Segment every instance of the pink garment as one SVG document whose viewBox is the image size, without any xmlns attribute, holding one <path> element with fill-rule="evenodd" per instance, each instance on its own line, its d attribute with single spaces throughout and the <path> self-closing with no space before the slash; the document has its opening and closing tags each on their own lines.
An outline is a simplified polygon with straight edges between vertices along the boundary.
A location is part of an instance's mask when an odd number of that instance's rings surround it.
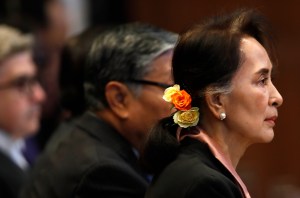
<svg viewBox="0 0 300 198">
<path fill-rule="evenodd" d="M 239 185 L 242 191 L 245 198 L 251 198 L 251 197 L 247 189 L 247 188 L 237 173 L 235 169 L 232 164 L 230 159 L 226 157 L 226 156 L 222 151 L 218 143 L 211 138 L 206 134 L 202 132 L 201 133 L 201 129 L 197 127 L 197 132 L 195 131 L 191 131 L 191 133 L 189 133 L 181 134 L 182 128 L 178 126 L 177 134 L 176 134 L 178 142 L 179 141 L 183 140 L 186 136 L 196 139 L 202 142 L 205 142 L 209 147 L 214 156 L 223 164 L 232 175 L 235 179 L 236 181 Z"/>
</svg>

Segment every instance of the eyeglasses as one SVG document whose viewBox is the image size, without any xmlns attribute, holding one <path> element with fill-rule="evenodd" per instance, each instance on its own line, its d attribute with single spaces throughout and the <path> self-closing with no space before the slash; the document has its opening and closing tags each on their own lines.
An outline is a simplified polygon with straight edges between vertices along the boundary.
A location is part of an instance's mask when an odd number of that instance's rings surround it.
<svg viewBox="0 0 300 198">
<path fill-rule="evenodd" d="M 18 90 L 20 92 L 26 94 L 31 93 L 32 89 L 32 87 L 38 84 L 38 81 L 36 76 L 21 76 L 5 84 L 1 85 L 0 86 L 0 90 L 2 90 L 14 88 Z"/>
<path fill-rule="evenodd" d="M 151 85 L 160 87 L 165 89 L 172 86 L 173 85 L 163 83 L 157 82 L 152 81 L 144 80 L 131 79 L 127 81 L 130 82 L 140 84 Z"/>
</svg>

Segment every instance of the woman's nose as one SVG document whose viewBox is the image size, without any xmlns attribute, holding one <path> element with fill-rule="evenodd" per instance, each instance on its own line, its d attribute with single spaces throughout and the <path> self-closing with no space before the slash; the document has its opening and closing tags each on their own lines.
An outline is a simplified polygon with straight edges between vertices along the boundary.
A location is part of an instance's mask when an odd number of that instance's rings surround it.
<svg viewBox="0 0 300 198">
<path fill-rule="evenodd" d="M 277 107 L 281 106 L 283 102 L 283 99 L 281 95 L 273 84 L 272 85 L 272 89 L 270 97 L 270 105 Z"/>
</svg>

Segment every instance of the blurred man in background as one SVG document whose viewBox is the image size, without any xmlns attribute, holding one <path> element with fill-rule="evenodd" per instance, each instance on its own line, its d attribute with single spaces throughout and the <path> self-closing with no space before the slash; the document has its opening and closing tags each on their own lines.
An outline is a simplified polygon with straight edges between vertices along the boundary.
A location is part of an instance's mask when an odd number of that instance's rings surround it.
<svg viewBox="0 0 300 198">
<path fill-rule="evenodd" d="M 88 109 L 77 121 L 71 129 L 55 131 L 56 138 L 51 139 L 45 152 L 37 162 L 32 179 L 24 190 L 23 198 L 36 198 L 97 197 L 114 198 L 118 197 L 127 198 L 143 198 L 150 178 L 141 168 L 138 162 L 139 152 L 148 134 L 149 129 L 161 118 L 168 116 L 171 109 L 162 98 L 165 88 L 174 84 L 171 75 L 171 60 L 174 46 L 177 40 L 177 34 L 149 25 L 137 23 L 131 23 L 112 28 L 102 33 L 93 41 L 87 61 L 84 86 Z"/>
<path fill-rule="evenodd" d="M 32 60 L 32 45 L 31 38 L 22 34 L 17 30 L 11 27 L 4 25 L 0 25 L 0 111 L 0 193 L 1 197 L 13 198 L 17 198 L 20 190 L 26 178 L 26 171 L 29 166 L 27 160 L 22 154 L 23 147 L 25 138 L 36 133 L 39 128 L 39 122 L 41 111 L 41 105 L 45 98 L 45 94 L 37 80 L 37 71 L 35 65 Z"/>
</svg>

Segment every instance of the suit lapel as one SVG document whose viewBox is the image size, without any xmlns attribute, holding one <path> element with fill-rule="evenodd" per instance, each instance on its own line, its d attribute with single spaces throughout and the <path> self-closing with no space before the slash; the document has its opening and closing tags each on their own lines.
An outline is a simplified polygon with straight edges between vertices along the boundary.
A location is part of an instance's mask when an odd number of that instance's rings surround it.
<svg viewBox="0 0 300 198">
<path fill-rule="evenodd" d="M 18 193 L 25 182 L 27 178 L 28 174 L 27 172 L 23 170 L 18 166 L 5 154 L 0 151 L 0 160 L 1 164 L 0 171 L 0 183 L 2 183 L 2 182 L 6 184 L 6 187 L 11 188 L 11 192 L 12 194 L 16 194 Z M 9 191 L 7 188 L 6 191 Z"/>
</svg>

